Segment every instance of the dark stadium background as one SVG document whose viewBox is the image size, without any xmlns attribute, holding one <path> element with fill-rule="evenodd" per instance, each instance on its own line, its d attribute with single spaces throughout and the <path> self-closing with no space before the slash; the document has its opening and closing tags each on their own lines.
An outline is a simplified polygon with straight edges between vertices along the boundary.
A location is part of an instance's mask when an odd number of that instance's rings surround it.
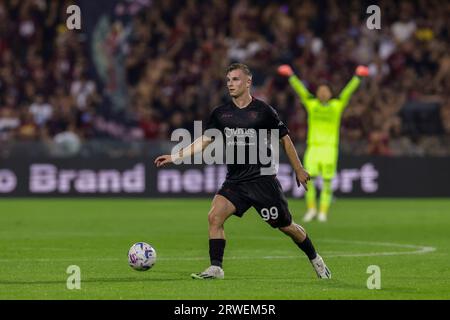
<svg viewBox="0 0 450 320">
<path fill-rule="evenodd" d="M 334 187 L 338 196 L 450 196 L 450 72 L 448 3 L 434 0 L 410 1 L 218 1 L 55 1 L 27 0 L 23 1 L 3 1 L 0 6 L 0 196 L 66 195 L 95 196 L 209 196 L 215 191 L 206 185 L 202 166 L 170 169 L 188 171 L 196 178 L 188 182 L 198 186 L 183 188 L 183 172 L 174 173 L 172 180 L 163 183 L 175 184 L 174 193 L 161 192 L 157 182 L 160 174 L 152 165 L 153 157 L 171 150 L 170 134 L 176 128 L 193 129 L 193 120 L 205 120 L 212 109 L 227 99 L 223 72 L 228 64 L 237 61 L 247 63 L 254 73 L 254 95 L 272 104 L 287 124 L 300 156 L 305 151 L 306 113 L 286 80 L 276 74 L 276 66 L 288 62 L 312 91 L 320 82 L 328 81 L 336 95 L 351 76 L 356 64 L 369 65 L 371 76 L 355 94 L 342 118 L 339 175 Z M 91 179 L 99 179 L 100 170 L 119 169 L 103 182 L 107 185 L 100 193 L 98 185 L 89 191 L 75 187 L 74 177 L 67 187 L 60 188 L 63 170 L 91 170 Z M 120 185 L 124 170 L 129 170 L 143 163 L 144 188 L 126 193 Z M 381 7 L 381 30 L 368 30 L 366 7 L 375 3 Z M 81 7 L 81 30 L 67 30 L 67 8 L 72 3 Z M 48 164 L 55 170 L 42 172 L 42 182 L 56 185 L 35 193 L 31 180 L 40 178 L 32 168 L 33 164 Z M 289 191 L 292 183 L 287 177 L 282 185 Z M 297 191 L 288 195 L 302 197 L 301 191 Z M 363 188 L 366 181 L 372 181 L 372 187 Z"/>
</svg>

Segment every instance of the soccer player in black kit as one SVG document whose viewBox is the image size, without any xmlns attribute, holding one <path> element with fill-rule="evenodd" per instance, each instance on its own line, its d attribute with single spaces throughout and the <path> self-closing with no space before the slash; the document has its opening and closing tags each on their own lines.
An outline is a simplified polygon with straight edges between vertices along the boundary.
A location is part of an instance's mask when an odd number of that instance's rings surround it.
<svg viewBox="0 0 450 320">
<path fill-rule="evenodd" d="M 271 174 L 261 174 L 263 165 L 259 163 L 227 164 L 227 174 L 226 179 L 219 191 L 215 195 L 208 215 L 209 229 L 209 251 L 211 266 L 201 273 L 195 273 L 190 276 L 195 279 L 224 279 L 222 264 L 226 240 L 224 230 L 224 223 L 232 214 L 241 217 L 252 206 L 257 210 L 261 217 L 273 227 L 278 229 L 290 237 L 294 242 L 308 257 L 319 278 L 331 278 L 331 274 L 320 255 L 316 251 L 311 241 L 303 228 L 294 222 L 288 208 L 288 204 L 276 175 L 276 171 Z M 259 129 L 278 130 L 280 143 L 283 147 L 295 172 L 298 186 L 302 185 L 306 190 L 306 185 L 310 177 L 303 167 L 288 133 L 288 129 L 279 118 L 276 110 L 264 102 L 251 96 L 250 91 L 252 80 L 252 74 L 246 64 L 234 63 L 227 68 L 227 87 L 231 97 L 230 101 L 214 109 L 207 124 L 206 129 L 218 129 L 225 135 L 235 132 L 241 133 L 258 131 Z M 159 156 L 154 160 L 157 167 L 191 156 L 198 152 L 202 152 L 214 139 L 205 132 L 202 137 L 196 139 L 193 143 L 176 154 Z"/>
</svg>

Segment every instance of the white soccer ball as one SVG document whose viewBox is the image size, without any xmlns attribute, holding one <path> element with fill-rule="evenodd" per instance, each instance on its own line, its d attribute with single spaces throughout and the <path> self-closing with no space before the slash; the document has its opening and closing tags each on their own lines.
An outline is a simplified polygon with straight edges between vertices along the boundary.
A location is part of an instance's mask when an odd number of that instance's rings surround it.
<svg viewBox="0 0 450 320">
<path fill-rule="evenodd" d="M 128 261 L 130 266 L 134 269 L 138 271 L 145 271 L 151 268 L 155 264 L 156 260 L 156 250 L 152 246 L 147 243 L 143 242 L 140 242 L 133 244 L 129 250 L 128 255 Z"/>
</svg>

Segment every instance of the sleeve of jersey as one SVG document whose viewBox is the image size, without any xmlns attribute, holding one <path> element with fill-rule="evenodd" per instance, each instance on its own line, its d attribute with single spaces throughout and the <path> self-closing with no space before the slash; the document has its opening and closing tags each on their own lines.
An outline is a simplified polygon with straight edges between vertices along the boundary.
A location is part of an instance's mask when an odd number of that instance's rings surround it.
<svg viewBox="0 0 450 320">
<path fill-rule="evenodd" d="M 219 129 L 218 123 L 217 121 L 216 114 L 215 110 L 214 110 L 206 121 L 204 128 L 204 135 L 210 137 L 211 137 L 211 134 L 206 132 L 206 130 L 211 129 Z"/>
<path fill-rule="evenodd" d="M 282 120 L 281 121 L 276 110 L 273 107 L 269 106 L 269 113 L 270 129 L 278 129 L 279 131 L 279 137 L 280 139 L 286 135 L 289 134 L 289 130 Z"/>
<path fill-rule="evenodd" d="M 353 76 L 352 78 L 342 91 L 339 97 L 341 109 L 345 108 L 349 102 L 354 92 L 359 86 L 361 82 L 361 79 L 357 76 Z"/>
</svg>

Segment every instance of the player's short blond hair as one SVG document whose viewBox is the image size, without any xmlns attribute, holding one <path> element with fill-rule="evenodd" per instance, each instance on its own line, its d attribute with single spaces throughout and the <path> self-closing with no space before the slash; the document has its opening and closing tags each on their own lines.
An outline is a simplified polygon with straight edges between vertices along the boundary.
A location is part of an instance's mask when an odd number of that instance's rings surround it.
<svg viewBox="0 0 450 320">
<path fill-rule="evenodd" d="M 240 70 L 249 77 L 252 78 L 252 74 L 250 70 L 247 65 L 240 63 L 232 63 L 227 69 L 227 74 L 234 70 Z"/>
</svg>

